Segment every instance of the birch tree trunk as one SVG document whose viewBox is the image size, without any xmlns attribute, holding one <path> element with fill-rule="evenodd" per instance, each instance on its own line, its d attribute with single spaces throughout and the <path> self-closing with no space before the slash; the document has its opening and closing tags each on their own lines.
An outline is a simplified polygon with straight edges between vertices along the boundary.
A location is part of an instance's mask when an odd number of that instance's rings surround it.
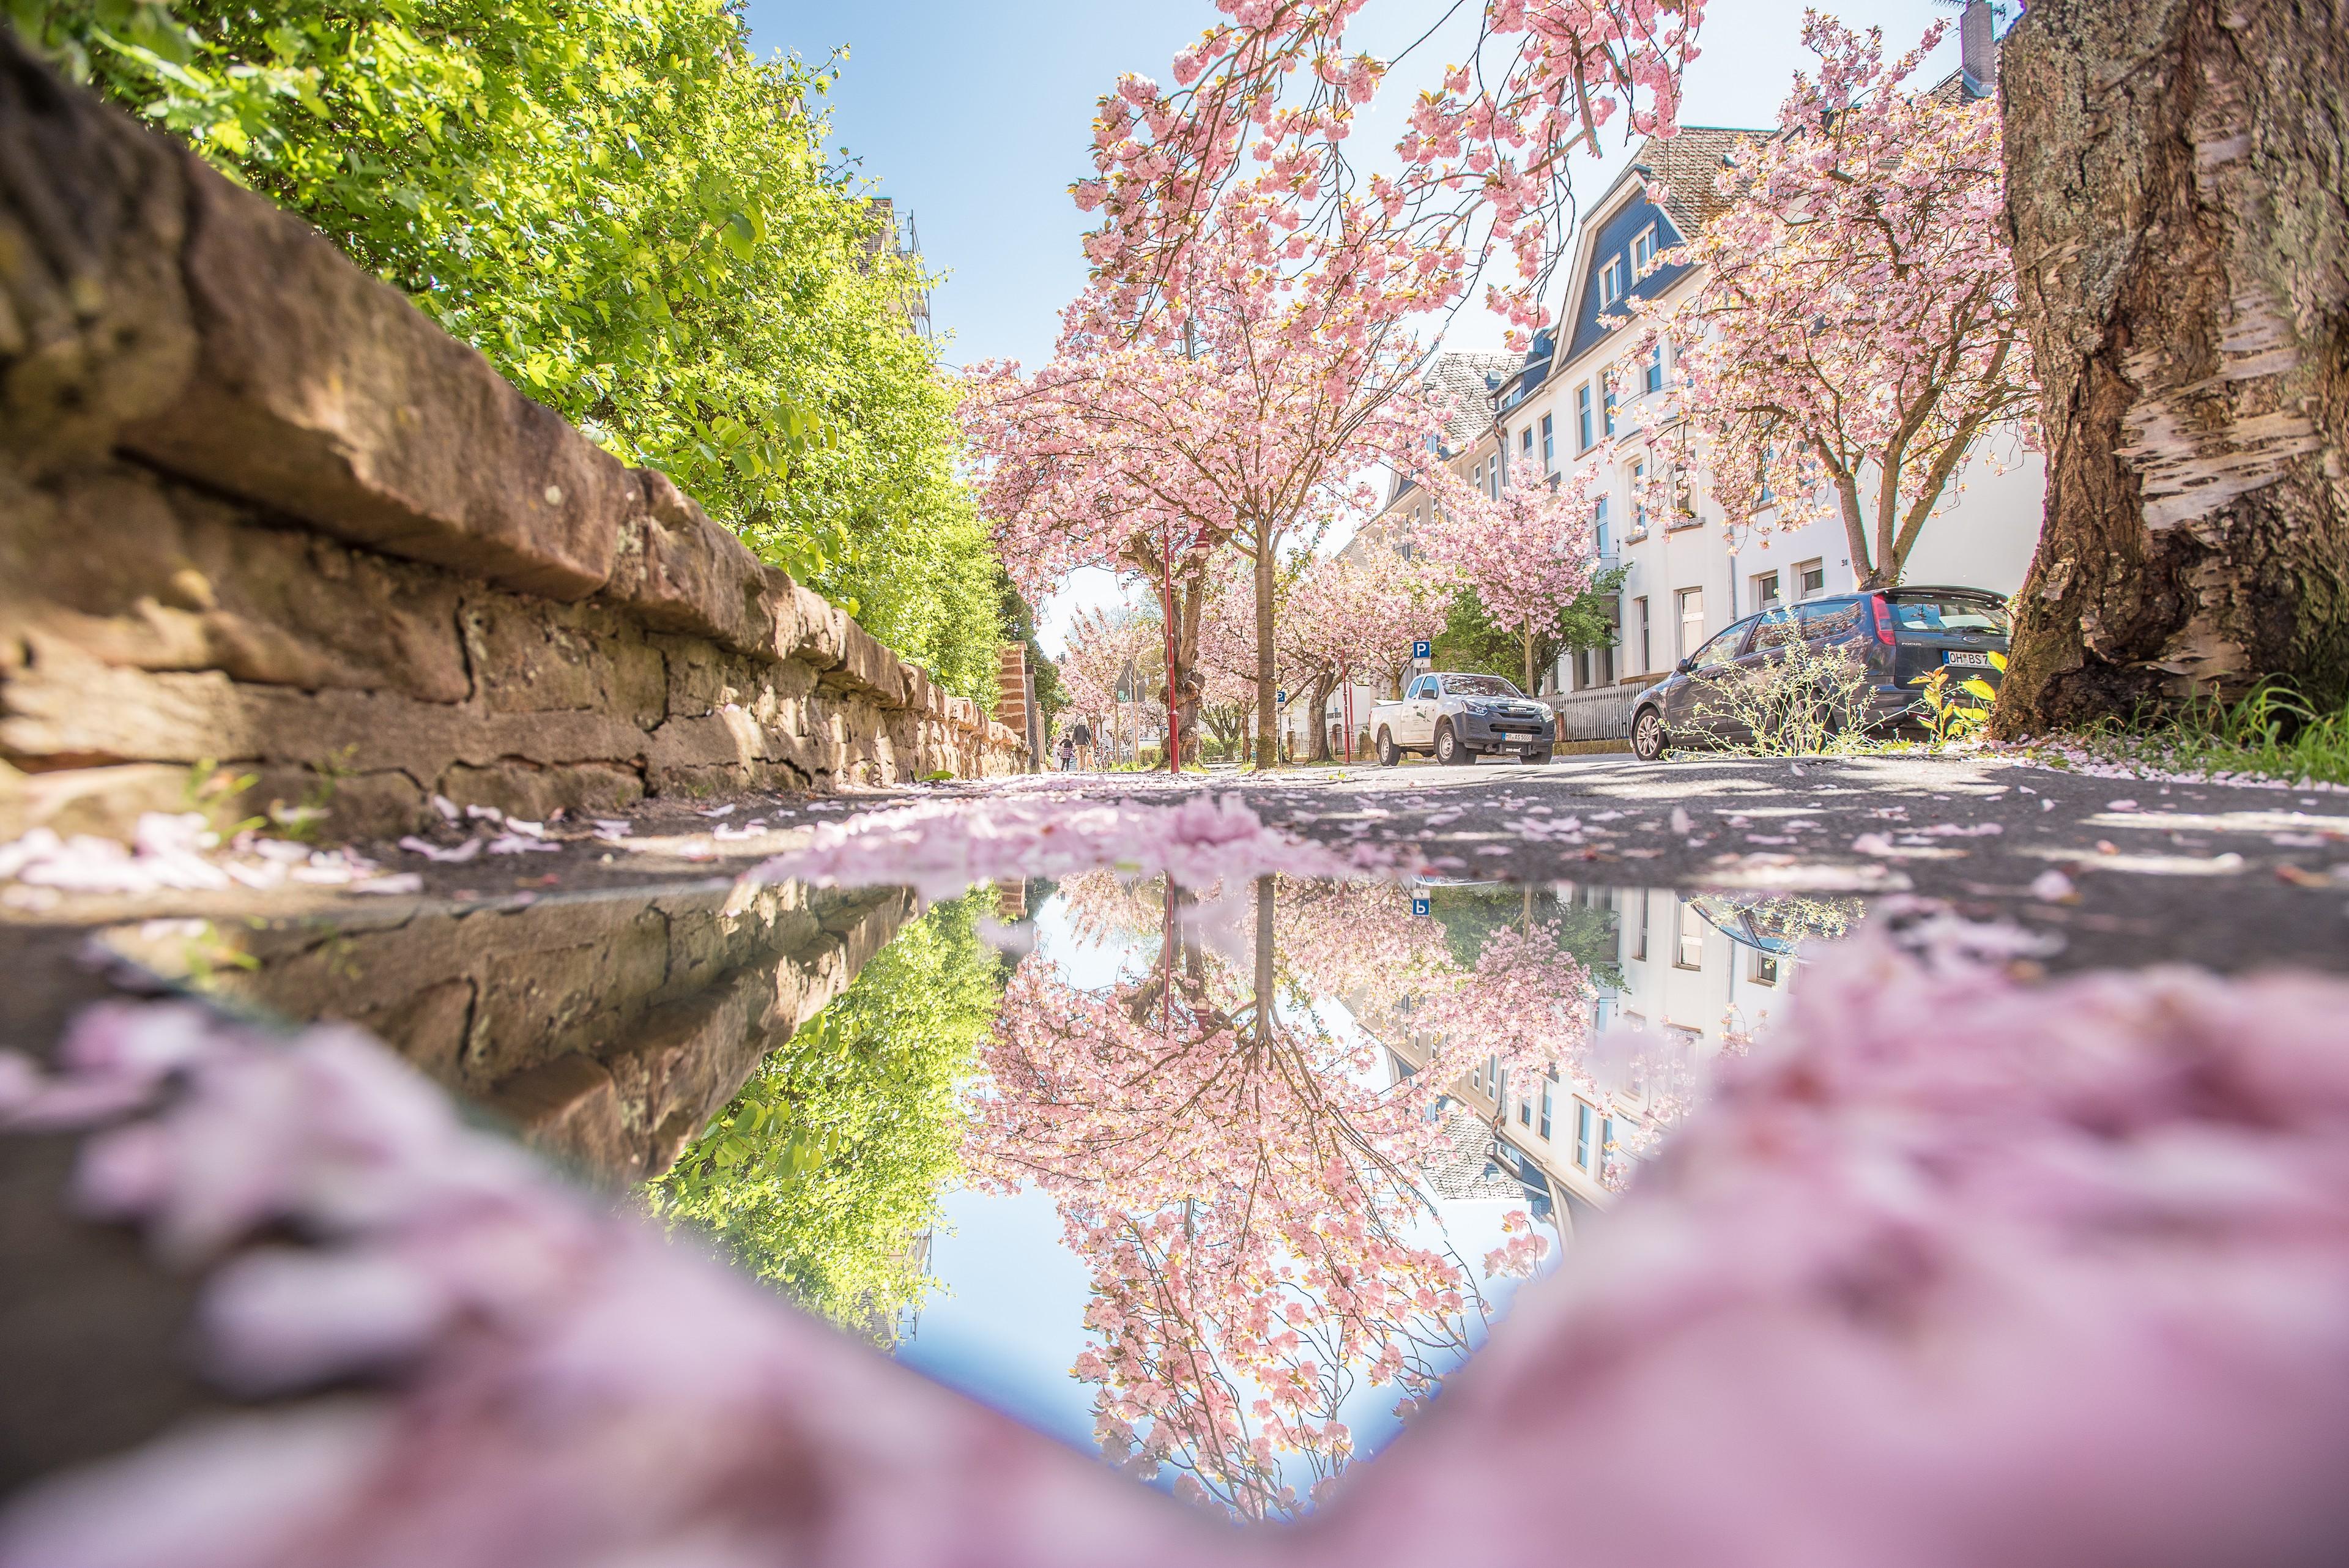
<svg viewBox="0 0 2349 1568">
<path fill-rule="evenodd" d="M 2050 471 L 2043 538 L 2022 594 L 2012 660 L 1993 721 L 1997 734 L 2028 734 L 2199 692 L 2237 695 L 2265 676 L 2287 676 L 2327 703 L 2349 691 L 2349 0 L 2042 0 L 2011 31 L 2001 65 L 2009 223 L 2042 389 Z"/>
</svg>

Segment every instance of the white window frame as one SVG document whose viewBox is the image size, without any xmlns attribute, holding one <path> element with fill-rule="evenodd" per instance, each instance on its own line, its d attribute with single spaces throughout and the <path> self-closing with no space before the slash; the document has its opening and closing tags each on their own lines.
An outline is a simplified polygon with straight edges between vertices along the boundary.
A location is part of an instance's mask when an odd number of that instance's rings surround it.
<svg viewBox="0 0 2349 1568">
<path fill-rule="evenodd" d="M 1634 277 L 1643 277 L 1652 269 L 1661 248 L 1657 223 L 1650 223 L 1633 241 L 1631 248 L 1632 271 Z"/>
<path fill-rule="evenodd" d="M 1627 285 L 1626 260 L 1621 252 L 1610 256 L 1601 268 L 1599 275 L 1600 309 L 1604 309 L 1617 303 L 1623 296 Z"/>
</svg>

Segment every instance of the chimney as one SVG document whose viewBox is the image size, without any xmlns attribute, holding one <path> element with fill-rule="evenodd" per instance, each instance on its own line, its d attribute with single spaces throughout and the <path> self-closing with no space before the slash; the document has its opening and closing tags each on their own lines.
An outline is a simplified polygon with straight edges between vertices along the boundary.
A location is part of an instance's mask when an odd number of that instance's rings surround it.
<svg viewBox="0 0 2349 1568">
<path fill-rule="evenodd" d="M 1976 99 L 1994 97 L 1997 80 L 1998 44 L 1993 29 L 1992 0 L 1968 0 L 1960 20 L 1961 67 L 1966 96 Z"/>
</svg>

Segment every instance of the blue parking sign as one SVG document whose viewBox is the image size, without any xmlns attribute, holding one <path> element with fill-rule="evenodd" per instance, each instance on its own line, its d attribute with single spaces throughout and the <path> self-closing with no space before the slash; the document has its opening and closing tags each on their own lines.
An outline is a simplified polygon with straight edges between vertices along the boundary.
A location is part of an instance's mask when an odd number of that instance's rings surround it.
<svg viewBox="0 0 2349 1568">
<path fill-rule="evenodd" d="M 1431 900 L 1425 897 L 1414 897 L 1412 901 L 1412 913 L 1415 916 L 1427 916 L 1431 914 Z"/>
<path fill-rule="evenodd" d="M 1288 699 L 1288 695 L 1285 689 L 1277 689 L 1276 695 L 1277 703 L 1285 705 Z"/>
<path fill-rule="evenodd" d="M 1415 659 L 1426 659 L 1432 658 L 1432 644 L 1429 640 L 1422 639 L 1413 641 L 1412 657 Z"/>
</svg>

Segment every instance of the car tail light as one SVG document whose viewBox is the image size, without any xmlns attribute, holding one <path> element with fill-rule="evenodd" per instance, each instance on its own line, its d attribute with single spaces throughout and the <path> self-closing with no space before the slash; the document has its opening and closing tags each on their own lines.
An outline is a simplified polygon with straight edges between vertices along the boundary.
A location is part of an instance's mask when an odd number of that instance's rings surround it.
<svg viewBox="0 0 2349 1568">
<path fill-rule="evenodd" d="M 1881 594 L 1870 595 L 1875 636 L 1878 641 L 1889 645 L 1896 641 L 1891 607 L 1888 597 Z"/>
</svg>

